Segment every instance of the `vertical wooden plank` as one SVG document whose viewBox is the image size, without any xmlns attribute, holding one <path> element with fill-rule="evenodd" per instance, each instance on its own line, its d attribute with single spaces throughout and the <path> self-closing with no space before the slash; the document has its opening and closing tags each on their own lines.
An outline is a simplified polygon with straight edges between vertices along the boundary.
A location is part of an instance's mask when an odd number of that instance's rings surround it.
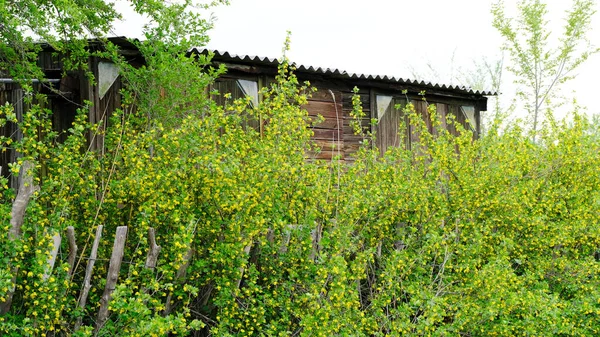
<svg viewBox="0 0 600 337">
<path fill-rule="evenodd" d="M 117 94 L 114 101 L 115 102 L 115 106 L 113 110 L 113 112 L 118 109 L 121 108 L 122 100 L 121 92 L 122 86 L 122 78 L 123 77 L 119 76 L 116 81 L 115 84 L 115 91 Z M 108 117 L 107 120 L 108 122 Z"/>
<path fill-rule="evenodd" d="M 158 256 L 161 250 L 161 246 L 157 245 L 155 237 L 155 228 L 149 228 L 148 233 L 148 240 L 149 248 L 145 264 L 145 268 L 153 270 L 156 267 L 157 263 Z"/>
<path fill-rule="evenodd" d="M 0 151 L 0 175 L 5 177 L 9 177 L 8 163 L 10 163 L 11 149 L 7 149 L 6 151 Z M 5 105 L 6 103 L 10 103 L 9 96 L 10 90 L 7 89 L 8 85 L 4 84 L 0 84 L 0 105 Z M 0 128 L 0 135 L 7 137 L 9 137 L 13 134 L 12 129 L 12 123 L 8 123 L 1 127 Z"/>
<path fill-rule="evenodd" d="M 14 88 L 11 93 L 11 102 L 13 105 L 14 111 L 18 122 L 22 122 L 24 113 L 24 101 L 23 103 L 24 95 L 22 88 Z M 23 135 L 20 128 L 17 124 L 13 124 L 12 131 L 15 136 L 14 141 L 19 141 L 23 139 Z M 9 162 L 14 164 L 21 155 L 14 150 L 10 150 L 10 155 Z M 17 190 L 20 188 L 19 183 L 19 179 L 18 175 L 13 175 L 11 181 L 11 186 Z"/>
<path fill-rule="evenodd" d="M 145 264 L 145 268 L 150 270 L 153 272 L 157 264 L 157 261 L 161 248 L 162 247 L 156 244 L 155 232 L 155 228 L 148 228 L 148 239 L 149 249 L 147 255 Z M 142 293 L 147 293 L 148 289 L 144 286 L 142 289 Z"/>
<path fill-rule="evenodd" d="M 22 234 L 22 227 L 26 209 L 32 195 L 39 190 L 39 186 L 34 186 L 32 173 L 30 172 L 33 168 L 33 163 L 26 161 L 21 166 L 20 174 L 18 175 L 19 183 L 18 191 L 12 206 L 9 232 L 8 237 L 10 241 L 18 240 Z M 5 296 L 5 301 L 0 303 L 0 315 L 3 315 L 9 312 L 11 306 L 15 288 L 16 280 L 16 276 L 18 273 L 18 268 L 13 266 L 12 271 L 13 278 L 12 279 L 11 287 Z"/>
<path fill-rule="evenodd" d="M 415 144 L 419 143 L 420 139 L 420 135 L 419 134 L 413 126 L 411 126 L 409 130 L 410 131 L 409 136 L 411 147 Z M 415 110 L 422 102 L 421 100 L 411 100 L 411 103 L 415 106 Z M 419 112 L 417 109 L 417 113 Z"/>
<path fill-rule="evenodd" d="M 479 139 L 481 135 L 482 130 L 481 121 L 481 112 L 480 108 L 478 104 L 475 104 L 474 109 L 474 113 L 476 125 L 476 131 L 474 137 L 475 139 Z"/>
<path fill-rule="evenodd" d="M 99 225 L 96 231 L 96 233 L 89 258 L 87 263 L 83 286 L 78 302 L 78 305 L 80 309 L 84 308 L 86 304 L 88 295 L 91 288 L 91 279 L 94 265 L 97 257 L 97 253 L 100 240 L 101 239 L 103 226 Z M 82 318 L 81 316 L 77 318 L 77 320 L 75 324 L 74 331 L 78 330 L 82 323 Z"/>
<path fill-rule="evenodd" d="M 436 104 L 436 108 L 438 115 L 439 119 L 440 117 L 441 127 L 442 129 L 447 130 L 447 121 L 446 119 L 448 111 L 448 104 L 438 103 Z"/>
<path fill-rule="evenodd" d="M 344 146 L 343 131 L 343 107 L 341 99 L 341 93 L 337 91 L 335 92 L 329 89 L 328 88 L 328 93 L 329 93 L 334 104 L 335 113 L 336 117 L 336 124 L 335 129 L 337 133 L 336 155 L 338 156 L 340 160 L 344 160 L 344 154 L 343 150 Z M 336 95 L 338 98 L 340 99 L 336 99 Z"/>
<path fill-rule="evenodd" d="M 178 269 L 175 281 L 179 281 L 185 277 L 186 271 L 190 263 L 191 259 L 193 255 L 193 249 L 189 248 L 183 258 L 182 265 Z M 172 292 L 170 292 L 166 299 L 165 308 L 163 312 L 163 316 L 165 317 L 169 315 L 172 309 L 173 304 L 172 301 Z"/>
<path fill-rule="evenodd" d="M 431 123 L 431 132 L 434 138 L 436 138 L 438 136 L 439 126 L 438 121 L 439 123 L 440 117 L 438 109 L 438 105 L 435 103 L 429 103 L 433 105 L 433 108 L 435 108 L 435 118 L 433 121 L 430 113 L 429 115 L 429 119 Z"/>
<path fill-rule="evenodd" d="M 393 107 L 395 122 L 394 120 L 395 125 L 394 136 L 395 141 L 393 146 L 398 147 L 403 147 L 406 149 L 410 149 L 409 137 L 412 130 L 407 116 L 404 111 L 406 107 L 406 100 L 403 98 L 395 98 L 393 102 L 394 106 Z"/>
<path fill-rule="evenodd" d="M 262 103 L 264 99 L 264 95 L 263 94 L 262 89 L 267 86 L 266 82 L 267 84 L 266 76 L 258 76 L 258 80 L 257 78 L 258 84 L 258 101 L 260 105 Z M 261 139 L 264 134 L 264 125 L 265 121 L 263 120 L 262 116 L 259 116 L 259 132 L 261 137 Z"/>
<path fill-rule="evenodd" d="M 375 133 L 377 130 L 377 124 L 373 123 L 372 121 L 377 117 L 376 112 L 377 114 L 376 105 L 376 95 L 375 90 L 371 88 L 372 89 L 369 89 L 370 110 L 370 114 L 368 115 L 370 119 L 369 123 L 370 127 L 371 133 Z M 377 144 L 372 144 L 373 147 Z"/>
<path fill-rule="evenodd" d="M 100 107 L 100 103 L 98 91 L 98 87 L 91 81 L 88 78 L 85 71 L 79 71 L 80 87 L 80 103 L 83 104 L 87 101 L 91 104 L 88 109 L 88 121 L 92 124 L 98 123 L 101 118 L 102 110 Z M 94 128 L 88 132 L 88 141 L 92 150 L 97 150 L 101 148 L 98 139 L 97 130 Z M 88 60 L 88 71 L 92 73 L 97 80 L 98 77 L 98 57 L 90 57 Z"/>
<path fill-rule="evenodd" d="M 314 261 L 318 255 L 321 249 L 321 244 L 323 227 L 322 224 L 317 224 L 315 229 L 311 232 L 312 244 L 311 254 L 310 257 L 311 261 Z"/>
<path fill-rule="evenodd" d="M 451 115 L 454 119 L 454 123 L 458 123 L 457 114 L 457 106 L 455 105 L 448 105 L 447 118 L 448 119 Z M 456 127 L 453 123 L 448 123 L 447 121 L 447 129 L 451 135 L 456 136 L 458 135 Z"/>
<path fill-rule="evenodd" d="M 241 286 L 245 270 L 244 266 L 239 268 L 240 276 L 237 282 L 237 288 L 239 289 Z M 243 254 L 244 252 L 244 257 L 248 257 L 250 254 L 251 249 L 252 249 L 253 244 L 252 242 L 250 243 L 244 247 Z"/>
<path fill-rule="evenodd" d="M 423 101 L 416 101 L 415 104 L 415 108 L 418 115 L 420 115 L 424 122 L 427 127 L 428 132 L 433 133 L 432 123 L 431 120 L 431 116 L 428 110 L 428 106 L 427 102 Z"/>
<path fill-rule="evenodd" d="M 107 276 L 105 289 L 100 301 L 100 307 L 96 322 L 96 333 L 104 325 L 108 317 L 108 308 L 111 297 L 116 287 L 123 256 L 128 226 L 120 226 L 116 228 L 116 233 Z"/>
<path fill-rule="evenodd" d="M 55 233 L 52 238 L 53 242 L 53 247 L 48 258 L 47 262 L 42 279 L 42 280 L 47 281 L 50 276 L 51 272 L 52 273 L 57 256 L 58 252 L 62 239 L 60 234 L 59 233 Z"/>
<path fill-rule="evenodd" d="M 353 161 L 355 154 L 361 146 L 361 142 L 366 138 L 361 135 L 357 135 L 354 133 L 354 129 L 351 125 L 356 119 L 350 115 L 353 109 L 352 99 L 355 93 L 348 91 L 341 92 L 342 110 L 343 114 L 342 121 L 344 156 L 344 161 Z M 359 95 L 363 112 L 366 115 L 359 120 L 363 132 L 370 131 L 371 125 L 370 93 L 361 91 Z"/>
<path fill-rule="evenodd" d="M 68 226 L 67 229 L 67 235 L 69 248 L 68 263 L 69 267 L 68 276 L 71 277 L 74 271 L 74 267 L 78 249 L 76 242 L 75 234 L 73 226 Z"/>
<path fill-rule="evenodd" d="M 84 105 L 88 102 L 93 103 L 93 99 L 92 95 L 93 89 L 91 83 L 87 77 L 86 72 L 81 69 L 78 73 L 79 80 L 80 96 L 80 104 Z M 88 142 L 91 149 L 95 149 L 95 142 L 94 131 L 90 130 L 87 134 Z M 94 123 L 94 118 L 95 114 L 94 110 L 95 108 L 93 105 L 88 107 L 88 122 Z M 88 60 L 88 67 L 91 67 L 91 60 Z"/>
<path fill-rule="evenodd" d="M 21 166 L 20 173 L 18 177 L 19 181 L 19 188 L 12 206 L 10 223 L 9 238 L 11 240 L 17 240 L 21 235 L 21 228 L 24 220 L 25 212 L 31 197 L 35 192 L 39 190 L 39 186 L 33 185 L 33 174 L 32 172 L 34 165 L 31 161 L 27 160 Z"/>
<path fill-rule="evenodd" d="M 458 114 L 460 121 L 461 124 L 465 130 L 471 130 L 471 126 L 469 124 L 468 118 L 464 110 L 463 106 L 459 105 L 458 108 Z"/>
<path fill-rule="evenodd" d="M 378 146 L 380 150 L 380 155 L 384 155 L 390 142 L 390 129 L 393 128 L 392 119 L 393 119 L 392 114 L 391 107 L 384 108 L 379 106 L 382 102 L 381 99 L 378 100 L 376 95 L 376 108 L 375 117 L 377 120 L 377 134 L 376 132 Z"/>
<path fill-rule="evenodd" d="M 93 83 L 91 90 L 91 95 L 94 108 L 93 110 L 94 118 L 94 124 L 99 123 L 102 119 L 104 111 L 101 107 L 99 95 L 99 89 L 97 81 L 99 77 L 98 70 L 99 59 L 93 56 L 90 70 L 94 76 L 96 83 Z M 104 126 L 102 122 L 94 131 L 95 145 L 94 149 L 98 151 L 102 151 L 104 147 Z"/>
</svg>

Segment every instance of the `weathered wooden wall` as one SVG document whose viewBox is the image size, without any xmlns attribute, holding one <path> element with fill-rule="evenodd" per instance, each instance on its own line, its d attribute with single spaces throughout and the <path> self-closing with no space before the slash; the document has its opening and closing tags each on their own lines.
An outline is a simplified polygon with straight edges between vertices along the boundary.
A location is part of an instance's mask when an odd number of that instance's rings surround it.
<svg viewBox="0 0 600 337">
<path fill-rule="evenodd" d="M 351 123 L 353 88 L 358 85 L 361 105 L 365 116 L 360 120 L 363 130 L 376 132 L 378 145 L 382 153 L 390 146 L 410 146 L 419 140 L 419 135 L 410 127 L 403 129 L 399 126 L 408 121 L 402 110 L 395 108 L 396 104 L 404 105 L 409 99 L 427 124 L 429 131 L 434 132 L 427 109 L 427 105 L 418 94 L 425 89 L 416 84 L 400 84 L 384 80 L 350 78 L 340 73 L 328 75 L 319 70 L 305 70 L 296 72 L 301 83 L 307 79 L 319 90 L 309 98 L 305 107 L 310 117 L 316 120 L 321 115 L 324 121 L 312 126 L 313 138 L 320 151 L 307 154 L 308 158 L 330 160 L 335 157 L 351 163 L 363 140 L 363 135 L 355 135 Z M 98 84 L 91 82 L 83 72 L 71 72 L 63 76 L 61 58 L 53 53 L 45 51 L 40 53 L 39 64 L 44 70 L 48 78 L 61 78 L 60 83 L 54 85 L 55 92 L 45 90 L 49 95 L 48 107 L 53 113 L 53 128 L 60 133 L 59 140 L 66 138 L 66 132 L 72 125 L 78 108 L 82 108 L 87 100 L 93 104 L 87 110 L 90 123 L 99 123 L 98 134 L 92 132 L 87 136 L 91 149 L 101 151 L 105 147 L 102 132 L 107 126 L 111 114 L 121 106 L 121 78 L 117 77 L 104 96 L 100 97 Z M 478 138 L 480 130 L 480 110 L 485 108 L 486 99 L 481 95 L 440 88 L 426 92 L 429 104 L 435 104 L 443 125 L 452 134 L 457 134 L 456 128 L 445 121 L 447 116 L 454 115 L 458 123 L 469 129 L 469 124 L 460 106 L 473 106 L 475 125 L 472 129 Z M 255 81 L 260 88 L 273 83 L 277 72 L 276 64 L 271 61 L 253 62 L 246 60 L 240 63 L 224 62 L 229 69 L 226 75 L 213 84 L 212 88 L 222 93 L 214 98 L 218 104 L 224 104 L 223 94 L 231 93 L 233 99 L 243 97 L 243 92 L 236 83 L 236 79 Z M 7 102 L 14 103 L 19 117 L 25 109 L 22 103 L 22 90 L 15 84 L 0 84 L 0 104 Z M 387 95 L 393 98 L 393 103 L 389 110 L 379 118 L 377 123 L 371 124 L 372 119 L 377 120 L 377 95 Z M 0 153 L 0 163 L 3 175 L 8 176 L 7 164 L 16 160 L 14 151 L 9 150 Z M 88 66 L 95 79 L 99 79 L 99 64 L 104 61 L 91 56 Z M 0 129 L 0 134 L 19 138 L 16 125 L 9 124 Z M 246 126 L 263 132 L 264 121 L 247 119 Z M 133 49 L 128 54 L 137 63 L 141 62 Z"/>
<path fill-rule="evenodd" d="M 336 156 L 347 162 L 354 162 L 354 155 L 365 138 L 361 135 L 355 135 L 351 122 L 355 118 L 351 116 L 353 92 L 346 88 L 340 89 L 339 83 L 330 85 L 334 90 L 327 88 L 327 83 L 320 82 L 316 92 L 305 107 L 309 115 L 315 117 L 320 115 L 324 117 L 324 122 L 313 127 L 315 143 L 322 149 L 319 153 L 312 153 L 309 157 L 317 159 L 330 159 Z M 419 136 L 409 124 L 408 117 L 404 115 L 402 109 L 406 104 L 407 100 L 399 95 L 394 95 L 390 106 L 378 120 L 376 97 L 379 91 L 368 87 L 360 91 L 359 95 L 362 108 L 365 115 L 360 121 L 364 131 L 372 130 L 376 133 L 377 145 L 382 154 L 391 146 L 404 146 L 410 148 L 411 144 L 419 142 Z M 443 125 L 452 135 L 458 135 L 457 128 L 448 123 L 446 119 L 449 115 L 454 115 L 455 119 L 466 129 L 472 128 L 477 138 L 479 130 L 478 125 L 471 127 L 461 109 L 461 104 L 426 102 L 419 98 L 407 97 L 415 107 L 416 112 L 422 116 L 430 133 L 435 133 L 428 108 L 428 104 L 435 104 Z M 475 116 L 479 119 L 479 112 L 476 108 Z M 342 104 L 340 111 L 339 100 L 340 95 Z M 376 120 L 375 124 L 371 125 L 372 120 Z"/>
<path fill-rule="evenodd" d="M 98 131 L 102 131 L 107 125 L 108 120 L 113 112 L 122 105 L 120 91 L 122 84 L 119 76 L 101 99 L 99 95 L 98 86 L 89 80 L 84 71 L 70 72 L 64 76 L 60 57 L 51 52 L 41 52 L 37 63 L 44 71 L 47 78 L 60 79 L 60 82 L 34 84 L 34 90 L 45 93 L 47 97 L 43 107 L 51 110 L 53 129 L 59 133 L 58 140 L 63 141 L 67 138 L 68 129 L 72 127 L 78 109 L 83 108 L 86 101 L 93 103 L 88 109 L 89 122 L 100 123 Z M 9 103 L 13 105 L 18 119 L 22 121 L 22 116 L 27 110 L 27 106 L 24 101 L 23 92 L 18 83 L 0 83 L 0 104 Z M 11 177 L 7 165 L 16 161 L 18 154 L 10 147 L 0 153 L 0 165 L 2 169 L 1 174 L 6 177 L 10 177 L 12 186 L 16 187 L 16 177 Z M 20 131 L 14 123 L 8 123 L 0 129 L 0 135 L 13 138 L 15 140 L 22 138 Z M 100 150 L 104 147 L 102 132 L 98 136 L 91 131 L 87 138 L 93 150 Z M 98 58 L 92 57 L 89 61 L 89 69 L 95 78 L 98 79 Z"/>
<path fill-rule="evenodd" d="M 18 84 L 0 84 L 0 106 L 9 103 L 13 105 L 16 116 L 18 120 L 22 120 L 25 105 L 23 101 L 23 91 Z M 9 172 L 8 164 L 16 161 L 17 155 L 15 151 L 10 148 L 0 150 L 0 168 L 2 176 L 11 178 L 11 186 L 16 186 L 17 177 L 11 177 Z M 0 128 L 0 135 L 16 139 L 21 138 L 21 133 L 16 124 L 9 122 L 5 126 Z"/>
<path fill-rule="evenodd" d="M 316 143 L 322 151 L 308 154 L 309 158 L 318 159 L 326 159 L 330 160 L 339 155 L 343 160 L 344 152 L 344 132 L 343 128 L 344 120 L 344 114 L 342 104 L 342 95 L 340 91 L 323 88 L 314 93 L 308 101 L 308 104 L 304 106 L 312 120 L 317 121 L 319 115 L 323 117 L 322 122 L 314 124 L 312 128 L 314 134 L 313 138 Z"/>
<path fill-rule="evenodd" d="M 88 108 L 88 121 L 93 124 L 97 124 L 99 127 L 88 134 L 88 141 L 90 145 L 90 149 L 101 151 L 104 149 L 104 131 L 113 112 L 121 106 L 121 96 L 120 91 L 122 87 L 121 76 L 117 77 L 113 84 L 109 88 L 103 97 L 100 96 L 98 83 L 99 75 L 99 64 L 102 60 L 96 57 L 91 57 L 88 62 L 89 68 L 94 77 L 95 81 L 91 81 L 85 74 L 81 73 L 78 75 L 80 92 L 79 99 L 82 106 L 84 102 L 88 101 L 92 103 Z"/>
<path fill-rule="evenodd" d="M 343 134 L 344 144 L 344 159 L 346 162 L 350 162 L 354 161 L 354 156 L 360 147 L 365 138 L 361 135 L 356 135 L 352 126 L 351 123 L 355 118 L 351 114 L 353 109 L 352 100 L 354 93 L 351 91 L 346 91 L 342 93 L 343 107 L 343 116 L 344 130 Z M 363 133 L 371 130 L 371 106 L 370 95 L 368 91 L 359 93 L 361 105 L 364 115 L 360 121 Z"/>
</svg>

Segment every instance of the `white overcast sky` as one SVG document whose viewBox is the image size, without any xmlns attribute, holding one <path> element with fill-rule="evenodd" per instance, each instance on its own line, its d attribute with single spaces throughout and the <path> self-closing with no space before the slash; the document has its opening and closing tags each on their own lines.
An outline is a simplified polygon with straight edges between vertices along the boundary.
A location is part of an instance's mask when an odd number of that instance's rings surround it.
<svg viewBox="0 0 600 337">
<path fill-rule="evenodd" d="M 417 74 L 425 79 L 448 84 L 455 84 L 458 71 L 468 71 L 474 68 L 474 62 L 480 62 L 485 58 L 492 61 L 500 57 L 501 38 L 492 26 L 491 5 L 496 0 L 425 0 L 415 1 L 371 0 L 367 1 L 345 0 L 231 0 L 231 5 L 218 7 L 211 10 L 215 17 L 215 27 L 209 34 L 211 38 L 208 48 L 240 54 L 279 57 L 288 29 L 292 34 L 292 46 L 288 55 L 292 61 L 300 64 L 334 68 L 351 72 L 386 75 L 408 78 L 412 78 Z M 600 109 L 593 100 L 597 94 L 597 78 L 600 73 L 600 55 L 596 55 L 578 70 L 578 77 L 561 92 L 570 97 L 574 94 L 581 104 L 588 107 L 590 113 L 600 113 Z M 572 1 L 568 0 L 547 0 L 552 38 L 560 35 L 565 13 Z M 126 21 L 118 25 L 115 30 L 117 35 L 136 36 L 138 30 L 129 16 Z M 600 14 L 596 14 L 589 37 L 596 46 L 600 46 Z M 510 100 L 514 87 L 508 80 L 501 90 L 506 101 Z M 509 16 L 515 12 L 516 0 L 505 0 Z"/>
</svg>

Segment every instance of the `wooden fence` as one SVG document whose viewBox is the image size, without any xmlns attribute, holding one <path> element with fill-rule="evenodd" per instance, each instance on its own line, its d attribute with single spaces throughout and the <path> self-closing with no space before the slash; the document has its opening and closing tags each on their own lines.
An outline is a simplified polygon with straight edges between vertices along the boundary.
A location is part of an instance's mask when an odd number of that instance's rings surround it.
<svg viewBox="0 0 600 337">
<path fill-rule="evenodd" d="M 118 226 L 116 230 L 111 256 L 109 262 L 104 290 L 100 299 L 100 306 L 97 313 L 95 323 L 95 330 L 98 331 L 106 322 L 109 316 L 109 306 L 112 295 L 117 286 L 119 275 L 124 254 L 128 230 L 128 226 Z M 40 187 L 33 185 L 33 180 L 29 173 L 32 168 L 32 163 L 25 161 L 22 166 L 19 178 L 19 188 L 12 208 L 9 235 L 10 240 L 19 240 L 22 234 L 22 226 L 27 206 L 31 197 Z M 44 281 L 49 279 L 53 271 L 64 234 L 68 242 L 68 254 L 67 258 L 68 268 L 67 276 L 70 280 L 75 270 L 78 250 L 74 226 L 69 226 L 63 235 L 54 232 L 52 239 L 52 247 L 42 277 Z M 78 307 L 84 309 L 88 303 L 88 296 L 92 287 L 91 283 L 99 248 L 103 233 L 104 226 L 98 225 L 87 263 L 78 301 Z M 149 246 L 145 264 L 146 269 L 155 270 L 161 248 L 156 242 L 155 228 L 148 228 L 148 242 Z M 19 272 L 17 267 L 12 266 L 13 281 L 13 286 L 8 292 L 4 302 L 0 304 L 0 315 L 5 314 L 10 311 L 16 286 L 16 276 Z M 177 278 L 182 279 L 189 264 L 193 252 L 190 248 L 185 257 L 184 262 L 178 269 Z M 166 298 L 165 308 L 162 313 L 165 317 L 172 310 L 171 295 Z M 82 325 L 82 317 L 78 317 L 73 330 L 77 331 Z"/>
<path fill-rule="evenodd" d="M 109 306 L 113 293 L 117 287 L 125 250 L 128 230 L 128 226 L 118 226 L 116 231 L 106 277 L 106 281 L 95 320 L 94 328 L 97 333 L 109 319 Z M 26 160 L 22 165 L 18 179 L 19 188 L 12 206 L 11 218 L 8 238 L 13 241 L 21 239 L 25 212 L 30 199 L 39 188 L 33 184 L 33 178 L 30 174 L 34 164 Z M 67 278 L 71 280 L 78 265 L 77 261 L 79 249 L 76 240 L 76 235 L 74 226 L 68 226 L 64 233 L 52 232 L 52 248 L 46 262 L 42 278 L 45 282 L 50 278 L 57 260 L 63 237 L 67 239 L 67 261 L 68 267 Z M 77 307 L 83 311 L 88 303 L 88 299 L 92 286 L 92 278 L 104 229 L 104 225 L 98 225 L 94 236 L 77 302 Z M 148 249 L 144 268 L 151 271 L 155 270 L 162 247 L 156 243 L 155 228 L 149 228 L 147 235 Z M 0 316 L 10 311 L 13 297 L 15 293 L 18 270 L 17 266 L 12 266 L 12 286 L 5 298 L 5 302 L 0 302 Z M 316 228 L 311 232 L 312 242 L 311 260 L 318 256 L 322 234 L 322 226 L 315 224 Z M 184 256 L 183 261 L 176 273 L 175 280 L 179 282 L 185 279 L 187 269 L 194 253 L 193 249 L 189 248 Z M 302 227 L 297 225 L 287 225 L 279 252 L 284 254 L 287 250 L 292 231 Z M 172 296 L 170 292 L 166 298 L 164 308 L 161 314 L 165 316 L 169 315 L 172 309 Z M 83 323 L 83 317 L 79 316 L 74 324 L 74 332 L 81 328 Z M 242 277 L 245 271 L 244 267 L 240 267 L 240 277 L 236 283 L 239 289 L 242 282 Z M 243 253 L 248 256 L 254 244 L 250 243 L 244 247 Z M 270 229 L 266 238 L 272 244 L 274 240 L 274 232 Z M 141 292 L 146 293 L 150 290 L 142 287 Z M 83 255 L 79 255 L 80 261 L 84 259 Z"/>
</svg>

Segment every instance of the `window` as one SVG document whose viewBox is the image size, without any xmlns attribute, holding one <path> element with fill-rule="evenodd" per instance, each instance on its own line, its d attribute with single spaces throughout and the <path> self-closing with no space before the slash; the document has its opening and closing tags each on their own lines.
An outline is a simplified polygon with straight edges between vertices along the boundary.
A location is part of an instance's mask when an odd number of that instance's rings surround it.
<svg viewBox="0 0 600 337">
<path fill-rule="evenodd" d="M 475 110 L 474 106 L 462 106 L 461 105 L 460 110 L 464 117 L 465 122 L 463 124 L 466 130 L 471 129 L 476 135 L 477 131 L 477 123 L 475 115 Z"/>
<path fill-rule="evenodd" d="M 258 85 L 257 81 L 254 81 L 238 79 L 237 81 L 236 79 L 237 84 L 240 88 L 243 94 L 243 96 L 248 96 L 252 99 L 251 100 L 252 107 L 257 107 L 258 105 Z"/>
<path fill-rule="evenodd" d="M 231 100 L 233 100 L 250 96 L 252 107 L 256 107 L 258 104 L 258 81 L 239 79 L 218 79 L 213 85 L 213 89 L 219 92 L 219 95 L 212 96 L 217 104 L 224 105 L 226 100 L 224 95 L 228 93 L 231 94 Z"/>
<path fill-rule="evenodd" d="M 257 107 L 259 102 L 258 87 L 258 82 L 254 80 L 238 79 L 226 79 L 218 79 L 213 85 L 212 89 L 218 91 L 219 94 L 213 96 L 213 100 L 219 105 L 224 106 L 227 101 L 231 102 L 234 100 L 250 96 L 250 107 L 252 108 Z M 254 117 L 246 116 L 247 117 L 244 123 L 244 127 L 250 127 L 260 132 L 261 130 L 261 122 Z M 228 101 L 225 97 L 225 94 L 231 94 L 231 97 Z"/>
<path fill-rule="evenodd" d="M 98 64 L 98 84 L 99 98 L 103 99 L 106 94 L 115 82 L 119 75 L 119 67 L 111 62 L 100 61 Z"/>
<path fill-rule="evenodd" d="M 402 111 L 406 103 L 405 99 L 384 95 L 376 95 L 376 113 L 377 123 L 376 127 L 377 137 L 377 143 L 382 155 L 386 152 L 388 148 L 392 146 L 397 147 L 404 145 L 408 150 L 410 147 L 410 127 L 408 118 Z"/>
</svg>

